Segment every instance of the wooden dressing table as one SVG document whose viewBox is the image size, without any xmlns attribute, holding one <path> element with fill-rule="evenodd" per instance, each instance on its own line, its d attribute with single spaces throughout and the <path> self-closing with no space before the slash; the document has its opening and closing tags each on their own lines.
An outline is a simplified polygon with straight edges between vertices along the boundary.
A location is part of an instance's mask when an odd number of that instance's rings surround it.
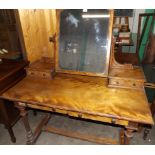
<svg viewBox="0 0 155 155">
<path fill-rule="evenodd" d="M 20 109 L 21 113 L 27 132 L 27 143 L 31 144 L 35 141 L 38 136 L 38 132 L 43 128 L 44 130 L 53 131 L 53 128 L 46 126 L 44 127 L 50 117 L 51 116 L 46 116 L 42 121 L 34 134 L 33 135 L 31 129 L 29 126 L 27 118 L 27 114 L 26 107 L 30 107 L 36 109 L 40 109 L 53 112 L 56 112 L 69 115 L 71 116 L 111 123 L 121 125 L 126 128 L 125 134 L 126 136 L 126 140 L 129 140 L 133 135 L 133 131 L 137 130 L 139 124 L 149 124 L 153 125 L 153 121 L 151 115 L 148 103 L 144 92 L 140 90 L 127 90 L 115 88 L 106 88 L 107 80 L 99 77 L 95 78 L 91 77 L 76 75 L 73 76 L 65 74 L 57 74 L 53 80 L 48 79 L 36 78 L 29 76 L 25 78 L 15 86 L 3 94 L 2 98 L 8 99 L 15 102 L 17 107 Z M 123 143 L 124 137 L 124 133 L 121 138 L 121 143 Z M 117 142 L 111 140 L 112 144 Z M 102 142 L 107 142 L 99 140 Z"/>
<path fill-rule="evenodd" d="M 113 12 L 108 10 L 92 11 L 91 9 L 89 14 L 84 13 L 80 10 L 62 10 L 57 12 L 57 34 L 54 41 L 55 51 L 54 63 L 45 59 L 38 60 L 35 64 L 31 64 L 29 68 L 27 68 L 27 76 L 16 85 L 1 95 L 1 98 L 14 101 L 15 105 L 20 111 L 27 135 L 27 144 L 33 144 L 41 133 L 42 131 L 46 131 L 62 135 L 81 139 L 102 144 L 129 144 L 129 140 L 133 137 L 133 132 L 138 130 L 139 125 L 144 124 L 152 125 L 154 124 L 144 89 L 144 83 L 145 79 L 141 68 L 135 68 L 130 64 L 125 64 L 123 65 L 116 62 L 114 56 L 114 38 L 111 42 Z M 48 125 L 48 122 L 51 117 L 51 113 L 59 113 L 84 119 L 100 121 L 122 126 L 122 129 L 120 133 L 120 141 L 106 138 L 97 138 L 93 136 L 84 135 L 62 130 Z M 34 132 L 31 130 L 27 115 L 27 107 L 44 110 L 50 112 L 41 121 Z M 98 18 L 93 19 L 91 15 L 97 14 L 106 16 L 100 19 Z"/>
</svg>

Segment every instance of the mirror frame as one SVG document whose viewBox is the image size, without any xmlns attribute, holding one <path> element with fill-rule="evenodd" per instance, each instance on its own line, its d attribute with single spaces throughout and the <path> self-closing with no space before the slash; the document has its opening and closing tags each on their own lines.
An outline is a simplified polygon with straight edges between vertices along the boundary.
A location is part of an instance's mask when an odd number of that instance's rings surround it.
<svg viewBox="0 0 155 155">
<path fill-rule="evenodd" d="M 104 73 L 100 73 L 90 72 L 80 71 L 68 70 L 60 68 L 59 63 L 59 41 L 60 25 L 60 15 L 63 10 L 58 10 L 60 9 L 56 10 L 56 37 L 55 42 L 56 40 L 55 47 L 54 59 L 55 61 L 55 71 L 59 73 L 61 73 L 76 74 L 83 75 L 94 76 L 107 77 L 108 75 L 110 60 L 110 55 L 112 39 L 112 32 L 113 20 L 114 10 L 110 10 L 109 8 L 110 14 L 109 23 L 108 38 L 109 42 L 108 43 L 107 53 L 106 64 L 105 71 Z"/>
</svg>

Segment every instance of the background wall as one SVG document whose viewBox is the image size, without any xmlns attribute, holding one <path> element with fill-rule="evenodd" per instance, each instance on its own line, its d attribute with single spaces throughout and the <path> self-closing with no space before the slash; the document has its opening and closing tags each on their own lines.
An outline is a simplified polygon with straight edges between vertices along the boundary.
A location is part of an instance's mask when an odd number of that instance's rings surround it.
<svg viewBox="0 0 155 155">
<path fill-rule="evenodd" d="M 49 42 L 49 37 L 55 33 L 56 21 L 55 12 L 56 14 L 55 10 L 44 10 L 34 9 L 31 9 L 27 10 L 18 10 L 19 18 L 21 26 L 23 32 L 23 36 L 26 50 L 28 60 L 31 62 L 32 62 L 38 59 L 43 56 L 53 57 L 53 53 L 54 49 L 53 45 L 54 44 Z"/>
<path fill-rule="evenodd" d="M 55 33 L 56 31 L 56 10 L 49 10 L 51 9 L 45 10 L 34 9 L 31 9 L 27 10 L 18 10 L 19 18 L 23 34 L 24 41 L 28 59 L 31 63 L 32 62 L 43 56 L 53 57 L 53 53 L 54 49 L 53 45 L 54 44 L 49 42 L 49 37 Z M 128 52 L 132 53 L 136 52 L 137 33 L 138 25 L 138 18 L 140 13 L 151 12 L 155 11 L 154 10 L 146 9 L 148 10 L 142 9 L 135 9 L 133 17 L 129 17 L 129 26 L 132 33 L 132 37 L 134 44 L 134 46 L 129 47 L 125 47 L 123 48 L 123 52 Z M 142 43 L 143 47 L 141 47 L 139 52 L 140 58 L 141 59 L 142 59 L 144 51 L 145 42 L 147 41 L 143 40 Z"/>
</svg>

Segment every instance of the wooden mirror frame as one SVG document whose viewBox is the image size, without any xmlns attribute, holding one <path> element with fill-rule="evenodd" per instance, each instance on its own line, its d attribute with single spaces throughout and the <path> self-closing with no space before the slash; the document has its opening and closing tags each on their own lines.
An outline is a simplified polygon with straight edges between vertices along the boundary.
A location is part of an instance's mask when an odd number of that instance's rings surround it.
<svg viewBox="0 0 155 155">
<path fill-rule="evenodd" d="M 63 10 L 56 10 L 56 28 L 55 49 L 54 59 L 55 61 L 55 71 L 60 73 L 77 74 L 83 75 L 94 76 L 107 77 L 108 75 L 109 66 L 110 62 L 110 55 L 112 39 L 112 33 L 113 19 L 114 11 L 109 9 L 110 18 L 109 19 L 109 23 L 108 40 L 109 40 L 108 45 L 107 52 L 106 65 L 105 72 L 103 73 L 97 73 L 81 71 L 67 70 L 60 68 L 59 63 L 59 40 L 60 24 L 60 15 Z"/>
</svg>

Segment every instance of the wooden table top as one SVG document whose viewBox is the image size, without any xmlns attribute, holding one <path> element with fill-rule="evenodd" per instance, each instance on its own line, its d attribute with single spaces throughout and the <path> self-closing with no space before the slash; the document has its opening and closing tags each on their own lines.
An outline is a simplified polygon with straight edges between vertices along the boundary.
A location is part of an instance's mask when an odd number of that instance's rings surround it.
<svg viewBox="0 0 155 155">
<path fill-rule="evenodd" d="M 62 109 L 69 110 L 101 116 L 111 117 L 126 120 L 147 124 L 154 124 L 148 103 L 146 97 L 145 92 L 142 90 L 123 89 L 115 88 L 107 88 L 107 79 L 99 77 L 92 77 L 76 75 L 61 74 L 57 74 L 55 78 L 51 80 L 47 79 L 36 78 L 28 76 L 21 81 L 16 85 L 1 95 L 1 98 L 10 99 L 10 100 L 23 102 L 31 104 L 36 104 L 44 106 L 55 107 Z"/>
</svg>

